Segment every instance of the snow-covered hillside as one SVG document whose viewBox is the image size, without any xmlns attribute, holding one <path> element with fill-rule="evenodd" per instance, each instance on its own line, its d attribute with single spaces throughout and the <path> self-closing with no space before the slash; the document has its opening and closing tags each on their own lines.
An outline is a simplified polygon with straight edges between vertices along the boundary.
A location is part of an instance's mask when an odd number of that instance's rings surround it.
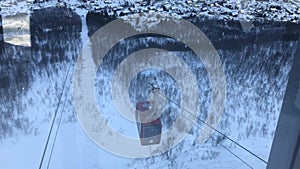
<svg viewBox="0 0 300 169">
<path fill-rule="evenodd" d="M 158 156 L 141 159 L 134 159 L 117 156 L 102 149 L 91 140 L 82 128 L 75 114 L 72 90 L 72 76 L 75 61 L 82 47 L 87 42 L 87 38 L 106 23 L 114 19 L 114 16 L 91 13 L 78 9 L 74 11 L 63 8 L 46 8 L 32 11 L 30 23 L 32 47 L 23 47 L 6 44 L 1 54 L 0 67 L 0 164 L 0 168 L 10 169 L 27 168 L 38 168 L 54 114 L 57 112 L 57 117 L 42 168 L 53 168 L 57 169 L 72 168 L 207 168 L 249 168 L 223 147 L 228 148 L 254 168 L 265 168 L 265 164 L 220 135 L 216 133 L 204 144 L 199 144 L 198 139 L 203 125 L 199 120 L 183 141 L 172 149 Z M 275 22 L 255 23 L 252 28 L 246 31 L 239 22 L 214 20 L 205 18 L 192 17 L 188 19 L 203 31 L 215 47 L 221 59 L 226 77 L 227 89 L 225 107 L 225 111 L 218 126 L 219 130 L 267 161 L 287 82 L 289 73 L 296 49 L 296 40 L 294 36 L 299 35 L 299 25 L 289 23 Z M 156 36 L 144 37 L 130 37 L 121 41 L 105 56 L 103 64 L 99 67 L 95 84 L 96 88 L 95 93 L 99 106 L 107 120 L 108 124 L 121 133 L 134 137 L 138 136 L 136 124 L 125 119 L 116 110 L 111 101 L 111 81 L 115 69 L 123 59 L 133 52 L 150 47 L 163 48 L 171 51 L 175 55 L 185 61 L 194 74 L 197 80 L 197 84 L 200 89 L 200 119 L 206 119 L 210 104 L 211 90 L 207 72 L 201 60 L 183 44 L 171 38 L 162 36 Z M 140 73 L 132 80 L 129 91 L 133 105 L 137 100 L 147 98 L 150 90 L 148 83 L 155 76 L 167 96 L 177 102 L 180 102 L 180 91 L 175 80 L 163 71 L 149 70 Z M 178 107 L 169 102 L 165 111 L 162 116 L 162 120 L 165 130 L 171 125 L 178 115 Z M 34 5 L 41 9 L 48 4 L 57 2 L 47 2 Z M 97 45 L 91 44 L 91 49 L 97 50 Z M 55 144 L 53 140 L 59 127 Z M 114 4 L 107 1 L 104 4 Z M 162 2 L 156 1 L 154 5 Z"/>
</svg>

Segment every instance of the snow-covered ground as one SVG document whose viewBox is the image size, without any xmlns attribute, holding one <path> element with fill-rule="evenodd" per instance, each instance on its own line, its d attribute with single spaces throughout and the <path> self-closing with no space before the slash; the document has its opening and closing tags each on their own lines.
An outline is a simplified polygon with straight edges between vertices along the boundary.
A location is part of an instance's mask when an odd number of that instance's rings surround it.
<svg viewBox="0 0 300 169">
<path fill-rule="evenodd" d="M 38 168 L 49 131 L 52 119 L 56 110 L 61 92 L 63 91 L 62 101 L 58 108 L 57 119 L 51 137 L 42 168 L 62 169 L 69 168 L 77 169 L 84 168 L 171 168 L 204 168 L 211 169 L 220 168 L 224 169 L 241 168 L 249 168 L 226 150 L 221 145 L 228 148 L 254 168 L 265 168 L 266 165 L 228 140 L 221 137 L 216 134 L 204 144 L 199 144 L 197 139 L 200 132 L 198 127 L 194 127 L 191 133 L 178 145 L 169 151 L 161 155 L 142 159 L 134 159 L 117 156 L 106 151 L 97 146 L 86 134 L 75 117 L 72 95 L 72 80 L 73 65 L 71 65 L 68 77 L 68 66 L 74 62 L 62 61 L 57 63 L 47 64 L 44 69 L 37 67 L 38 71 L 33 73 L 29 88 L 24 91 L 13 100 L 8 100 L 12 105 L 20 109 L 6 107 L 5 100 L 1 100 L 1 113 L 11 111 L 15 114 L 22 110 L 21 116 L 29 120 L 29 133 L 21 132 L 6 136 L 0 140 L 0 169 Z M 219 50 L 224 67 L 228 88 L 225 112 L 218 128 L 220 130 L 265 160 L 268 160 L 271 145 L 287 82 L 288 74 L 291 66 L 295 44 L 291 42 L 280 42 L 272 44 L 266 43 L 260 46 L 250 45 L 244 47 L 242 51 Z M 66 1 L 60 5 L 70 5 L 82 18 L 82 27 L 80 43 L 77 47 L 86 44 L 88 37 L 88 29 L 86 23 L 86 17 L 87 9 L 100 10 L 105 7 L 110 6 L 109 10 L 119 15 L 124 11 L 144 9 L 141 0 L 129 2 L 129 6 L 136 3 L 140 4 L 131 7 L 119 7 L 123 1 L 95 1 L 99 7 L 91 2 L 84 3 L 77 1 Z M 110 125 L 124 134 L 131 134 L 137 136 L 136 124 L 128 122 L 116 112 L 109 114 L 115 107 L 102 101 L 110 100 L 110 88 L 100 88 L 94 92 L 100 104 L 105 105 L 103 111 Z M 24 1 L 2 9 L 3 15 L 12 15 L 19 12 L 29 12 L 27 10 L 44 8 L 48 6 L 58 6 L 56 1 L 34 4 Z M 200 70 L 197 79 L 203 91 L 201 103 L 205 106 L 209 103 L 210 89 L 205 77 L 203 64 L 194 59 L 187 60 L 187 64 L 193 65 L 194 70 Z M 181 10 L 189 9 L 197 10 L 199 1 L 188 1 L 184 3 L 179 1 L 179 5 L 192 5 L 177 9 L 170 6 L 170 12 L 179 10 L 174 15 L 180 15 Z M 113 74 L 110 69 L 105 72 L 98 72 L 98 81 L 104 80 L 106 85 Z M 169 7 L 161 7 L 165 2 L 159 2 L 152 3 L 151 10 L 164 10 Z M 195 56 L 190 52 L 175 52 L 180 58 L 192 58 Z M 164 76 L 163 78 L 167 79 L 166 88 L 170 86 L 176 88 L 171 79 Z M 130 43 L 146 43 L 150 40 L 145 38 Z M 53 141 L 59 124 L 61 124 L 58 131 L 57 140 L 53 146 Z M 237 16 L 242 18 L 247 17 L 238 9 Z M 70 55 L 77 55 L 79 51 L 65 51 Z M 212 11 L 218 2 L 214 1 L 210 3 Z M 141 73 L 146 77 L 150 74 L 154 74 L 158 71 Z M 66 75 L 67 81 L 65 90 L 62 89 Z M 24 6 L 28 5 L 28 9 L 20 8 L 20 4 Z M 125 42 L 120 44 L 126 47 L 129 43 Z M 200 15 L 215 15 L 204 12 Z M 183 16 L 189 16 L 188 12 L 183 12 Z M 266 3 L 253 1 L 249 5 L 256 3 Z M 83 4 L 85 8 L 77 8 Z M 163 40 L 156 43 L 164 44 Z M 108 95 L 101 95 L 101 93 L 108 93 Z M 58 123 L 61 116 L 62 122 Z M 220 139 L 220 144 L 215 144 Z M 1 94 L 7 94 L 1 90 Z M 52 146 L 53 152 L 50 158 Z M 4 3 L 9 1 L 0 1 Z M 67 56 L 71 58 L 75 56 Z"/>
</svg>

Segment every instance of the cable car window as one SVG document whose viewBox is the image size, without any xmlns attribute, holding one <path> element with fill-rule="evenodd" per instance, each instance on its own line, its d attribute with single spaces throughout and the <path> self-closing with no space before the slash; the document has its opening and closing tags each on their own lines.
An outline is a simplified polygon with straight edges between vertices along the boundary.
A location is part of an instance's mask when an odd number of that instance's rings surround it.
<svg viewBox="0 0 300 169">
<path fill-rule="evenodd" d="M 142 104 L 142 107 L 148 110 L 150 110 L 152 106 L 150 102 L 146 102 Z"/>
<path fill-rule="evenodd" d="M 161 131 L 161 129 L 159 125 L 152 125 L 150 126 L 145 126 L 144 129 L 144 138 L 152 137 L 160 135 Z"/>
</svg>

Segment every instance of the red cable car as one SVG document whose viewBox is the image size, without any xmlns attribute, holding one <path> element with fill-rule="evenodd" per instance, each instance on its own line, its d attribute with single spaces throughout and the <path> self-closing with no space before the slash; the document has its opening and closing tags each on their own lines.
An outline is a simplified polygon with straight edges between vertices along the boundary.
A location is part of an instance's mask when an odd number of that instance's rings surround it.
<svg viewBox="0 0 300 169">
<path fill-rule="evenodd" d="M 160 118 L 154 119 L 153 121 L 153 108 L 154 102 L 152 101 L 147 101 L 143 102 L 138 102 L 136 105 L 136 110 L 135 114 L 137 122 L 137 125 L 141 143 L 141 145 L 147 145 L 158 144 L 160 143 L 162 128 L 162 126 Z"/>
</svg>

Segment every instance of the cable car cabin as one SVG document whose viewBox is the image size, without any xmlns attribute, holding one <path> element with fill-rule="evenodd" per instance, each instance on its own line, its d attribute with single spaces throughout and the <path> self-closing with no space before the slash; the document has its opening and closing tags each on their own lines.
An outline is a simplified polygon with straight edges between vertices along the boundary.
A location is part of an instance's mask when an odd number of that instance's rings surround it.
<svg viewBox="0 0 300 169">
<path fill-rule="evenodd" d="M 156 119 L 151 121 L 151 118 L 153 118 L 153 106 L 154 102 L 152 101 L 147 101 L 143 102 L 138 102 L 136 106 L 136 111 L 135 113 L 137 121 L 137 126 L 140 138 L 141 144 L 142 145 L 146 145 L 159 144 L 160 142 L 162 129 L 162 125 L 160 119 L 161 118 Z"/>
</svg>

